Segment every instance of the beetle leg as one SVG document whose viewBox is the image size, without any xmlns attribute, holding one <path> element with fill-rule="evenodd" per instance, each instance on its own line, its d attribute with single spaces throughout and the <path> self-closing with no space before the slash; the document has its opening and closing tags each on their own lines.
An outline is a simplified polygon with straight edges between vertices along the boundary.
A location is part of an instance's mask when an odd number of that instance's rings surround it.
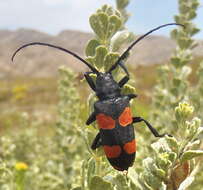
<svg viewBox="0 0 203 190">
<path fill-rule="evenodd" d="M 128 81 L 129 80 L 129 76 L 126 76 L 122 78 L 118 83 L 119 87 L 122 88 Z"/>
<path fill-rule="evenodd" d="M 169 135 L 167 134 L 159 134 L 157 130 L 154 128 L 152 126 L 149 122 L 144 119 L 140 117 L 133 117 L 133 123 L 142 122 L 143 121 L 147 126 L 153 134 L 155 137 L 162 137 L 166 135 Z M 170 134 L 169 136 L 171 136 Z"/>
<path fill-rule="evenodd" d="M 84 75 L 86 79 L 86 80 L 93 91 L 97 90 L 96 89 L 93 79 L 90 77 L 90 74 L 94 72 L 86 72 Z"/>
<path fill-rule="evenodd" d="M 86 125 L 89 125 L 96 120 L 96 113 L 94 111 L 89 117 L 86 122 Z"/>
<path fill-rule="evenodd" d="M 94 140 L 93 141 L 92 146 L 91 144 L 91 149 L 95 150 L 96 149 L 102 145 L 101 142 L 100 131 L 96 136 Z"/>
<path fill-rule="evenodd" d="M 127 95 L 130 100 L 137 97 L 139 95 L 133 94 L 129 94 Z"/>
</svg>

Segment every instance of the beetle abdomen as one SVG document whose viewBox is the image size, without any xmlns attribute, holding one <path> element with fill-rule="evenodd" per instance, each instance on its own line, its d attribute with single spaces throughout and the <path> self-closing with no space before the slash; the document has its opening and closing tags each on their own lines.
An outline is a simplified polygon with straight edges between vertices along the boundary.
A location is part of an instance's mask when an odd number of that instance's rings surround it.
<svg viewBox="0 0 203 190">
<path fill-rule="evenodd" d="M 134 131 L 132 124 L 133 121 L 131 111 L 129 107 L 125 107 L 117 119 L 114 120 L 112 117 L 103 113 L 99 113 L 96 117 L 99 126 L 101 139 L 102 141 L 103 148 L 107 158 L 111 164 L 114 168 L 121 171 L 126 170 L 131 166 L 132 166 L 135 158 L 136 146 Z"/>
<path fill-rule="evenodd" d="M 111 164 L 114 168 L 120 171 L 128 170 L 128 168 L 132 166 L 135 158 L 136 148 L 136 143 L 135 139 L 131 141 L 126 143 L 123 145 L 114 145 L 112 146 L 104 145 L 103 148 L 107 158 Z"/>
</svg>

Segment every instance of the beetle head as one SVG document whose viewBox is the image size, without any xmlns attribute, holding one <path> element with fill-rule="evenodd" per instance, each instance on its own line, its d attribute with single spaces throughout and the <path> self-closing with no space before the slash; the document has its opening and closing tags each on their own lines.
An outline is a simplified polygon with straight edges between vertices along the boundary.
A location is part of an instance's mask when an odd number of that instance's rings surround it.
<svg viewBox="0 0 203 190">
<path fill-rule="evenodd" d="M 96 82 L 96 93 L 97 97 L 101 100 L 103 100 L 111 98 L 120 96 L 120 88 L 118 84 L 113 78 L 113 76 L 109 73 L 100 73 L 97 75 Z"/>
</svg>

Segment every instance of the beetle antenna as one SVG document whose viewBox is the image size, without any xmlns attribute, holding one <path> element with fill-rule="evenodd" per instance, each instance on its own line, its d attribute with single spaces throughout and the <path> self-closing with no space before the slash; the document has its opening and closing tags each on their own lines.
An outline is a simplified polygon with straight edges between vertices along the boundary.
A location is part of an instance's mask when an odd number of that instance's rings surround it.
<svg viewBox="0 0 203 190">
<path fill-rule="evenodd" d="M 144 38 L 155 31 L 167 26 L 174 25 L 178 25 L 184 27 L 186 27 L 182 24 L 174 23 L 170 23 L 168 24 L 162 25 L 157 27 L 153 29 L 141 36 L 130 45 L 125 51 L 118 59 L 114 65 L 110 68 L 108 72 L 110 73 L 119 65 L 122 60 L 126 58 L 129 52 L 134 46 L 136 44 Z"/>
<path fill-rule="evenodd" d="M 82 58 L 73 52 L 64 48 L 63 48 L 59 46 L 54 45 L 46 43 L 36 42 L 32 42 L 34 43 L 29 43 L 22 46 L 17 49 L 12 56 L 12 60 L 13 62 L 14 58 L 18 52 L 22 49 L 27 47 L 30 46 L 38 45 L 51 47 L 57 49 L 58 49 L 72 55 L 73 56 L 78 59 L 86 65 L 91 69 L 93 73 L 97 74 L 99 73 L 97 69 L 92 66 L 86 61 Z"/>
</svg>

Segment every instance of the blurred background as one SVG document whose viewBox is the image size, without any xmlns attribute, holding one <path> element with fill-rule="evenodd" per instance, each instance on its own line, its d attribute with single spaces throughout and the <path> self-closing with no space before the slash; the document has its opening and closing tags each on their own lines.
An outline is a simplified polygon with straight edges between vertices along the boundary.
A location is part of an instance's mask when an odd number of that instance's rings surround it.
<svg viewBox="0 0 203 190">
<path fill-rule="evenodd" d="M 11 0 L 0 0 L 0 7 L 1 16 L 0 21 L 0 48 L 1 46 L 0 62 L 1 78 L 7 78 L 11 75 L 15 74 L 19 75 L 38 76 L 52 76 L 56 74 L 58 66 L 65 64 L 77 71 L 84 71 L 84 66 L 80 64 L 73 58 L 51 50 L 48 48 L 34 47 L 26 49 L 15 61 L 15 65 L 10 65 L 10 60 L 11 54 L 16 48 L 25 43 L 36 41 L 47 42 L 53 43 L 69 49 L 82 55 L 84 54 L 84 49 L 87 42 L 92 37 L 91 30 L 88 20 L 90 15 L 99 7 L 103 4 L 107 3 L 111 5 L 115 5 L 114 0 L 102 0 L 98 1 L 90 0 L 85 1 L 77 0 L 19 0 L 15 1 Z M 174 0 L 164 2 L 160 0 L 152 1 L 142 0 L 144 1 L 132 1 L 127 8 L 131 15 L 125 26 L 136 35 L 142 34 L 155 27 L 163 24 L 173 22 L 173 17 L 178 11 L 178 2 Z M 168 60 L 175 46 L 173 42 L 169 38 L 170 28 L 166 28 L 156 32 L 137 46 L 134 50 L 129 61 L 133 66 L 139 65 L 154 64 L 161 63 Z M 199 7 L 197 16 L 194 21 L 199 28 L 203 28 L 203 8 Z M 202 47 L 200 42 L 200 46 L 195 49 L 194 53 L 198 56 L 202 54 Z M 202 30 L 194 38 L 201 40 L 203 35 Z M 153 48 L 155 44 L 157 48 Z"/>
</svg>

